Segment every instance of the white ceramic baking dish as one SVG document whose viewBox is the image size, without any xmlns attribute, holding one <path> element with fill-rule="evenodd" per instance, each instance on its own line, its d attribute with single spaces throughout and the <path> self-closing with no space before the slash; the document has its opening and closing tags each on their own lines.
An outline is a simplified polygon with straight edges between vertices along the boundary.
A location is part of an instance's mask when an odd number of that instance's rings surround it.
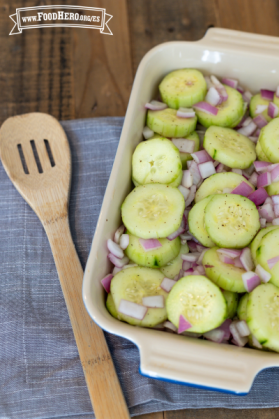
<svg viewBox="0 0 279 419">
<path fill-rule="evenodd" d="M 140 372 L 147 376 L 239 394 L 248 394 L 256 374 L 262 369 L 279 365 L 279 354 L 214 343 L 132 326 L 114 319 L 105 308 L 105 293 L 99 281 L 110 271 L 111 266 L 107 258 L 106 240 L 113 237 L 114 232 L 120 224 L 120 205 L 131 189 L 131 156 L 136 146 L 142 139 L 142 129 L 145 123 L 146 114 L 144 104 L 154 98 L 160 81 L 167 73 L 175 69 L 190 67 L 199 69 L 205 74 L 211 73 L 217 76 L 226 76 L 238 79 L 243 86 L 255 93 L 261 88 L 274 89 L 279 83 L 279 38 L 265 36 L 215 28 L 208 30 L 204 38 L 196 42 L 170 42 L 159 45 L 148 52 L 140 63 L 135 79 L 115 160 L 103 202 L 84 276 L 83 289 L 83 299 L 89 314 L 96 323 L 106 331 L 126 338 L 132 341 L 138 346 L 140 354 Z"/>
</svg>

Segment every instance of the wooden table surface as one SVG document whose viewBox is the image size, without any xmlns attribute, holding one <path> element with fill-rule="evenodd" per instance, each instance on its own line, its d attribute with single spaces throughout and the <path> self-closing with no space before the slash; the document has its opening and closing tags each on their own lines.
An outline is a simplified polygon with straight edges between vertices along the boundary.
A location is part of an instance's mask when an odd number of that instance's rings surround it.
<svg viewBox="0 0 279 419">
<path fill-rule="evenodd" d="M 0 124 L 9 116 L 35 111 L 46 112 L 61 120 L 102 116 L 121 116 L 125 113 L 135 72 L 142 57 L 152 47 L 162 42 L 174 40 L 197 40 L 203 37 L 208 27 L 221 27 L 276 36 L 279 36 L 279 0 L 102 0 L 46 1 L 0 0 Z M 53 4 L 57 3 L 106 8 L 113 17 L 109 24 L 114 36 L 101 35 L 98 30 L 66 28 L 50 28 L 26 30 L 20 35 L 8 36 L 13 24 L 9 17 L 17 8 L 22 7 Z M 274 419 L 279 417 L 279 409 L 234 410 L 224 409 L 202 409 L 202 404 L 200 410 L 189 410 L 155 413 L 137 417 L 143 419 L 243 419 L 247 417 L 255 419 Z"/>
</svg>

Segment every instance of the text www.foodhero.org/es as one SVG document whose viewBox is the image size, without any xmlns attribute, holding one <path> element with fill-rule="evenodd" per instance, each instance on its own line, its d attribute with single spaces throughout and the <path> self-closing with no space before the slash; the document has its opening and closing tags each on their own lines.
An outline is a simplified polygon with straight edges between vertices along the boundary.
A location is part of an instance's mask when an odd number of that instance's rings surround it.
<svg viewBox="0 0 279 419">
<path fill-rule="evenodd" d="M 38 12 L 37 15 L 33 16 L 29 16 L 23 17 L 22 15 L 22 20 L 24 23 L 31 22 L 47 21 L 60 20 L 84 21 L 95 22 L 100 22 L 100 16 L 94 16 L 86 15 L 78 13 L 73 13 L 61 11 L 57 11 L 59 12 L 48 13 Z"/>
</svg>

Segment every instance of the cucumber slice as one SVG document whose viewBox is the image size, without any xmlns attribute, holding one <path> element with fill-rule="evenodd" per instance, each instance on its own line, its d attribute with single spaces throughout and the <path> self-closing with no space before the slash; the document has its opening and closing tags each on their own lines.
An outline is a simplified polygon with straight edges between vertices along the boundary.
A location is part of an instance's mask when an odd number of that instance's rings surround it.
<svg viewBox="0 0 279 419">
<path fill-rule="evenodd" d="M 256 114 L 256 107 L 259 105 L 266 105 L 268 106 L 271 101 L 262 98 L 260 93 L 259 93 L 255 95 L 251 98 L 251 99 L 249 107 L 250 111 L 250 114 L 253 119 L 255 117 L 260 114 Z M 266 111 L 261 112 L 261 114 L 268 122 L 272 119 L 268 114 L 268 109 L 264 110 Z"/>
<path fill-rule="evenodd" d="M 113 278 L 111 282 L 111 292 L 116 309 L 118 308 L 121 300 L 122 299 L 138 304 L 142 304 L 142 298 L 148 296 L 164 295 L 165 300 L 168 294 L 159 286 L 164 278 L 164 275 L 158 270 L 142 267 L 131 267 L 118 272 Z M 142 321 L 120 313 L 121 319 L 130 324 L 146 327 L 153 327 L 160 323 L 165 322 L 167 318 L 166 307 L 162 308 L 149 308 Z"/>
<path fill-rule="evenodd" d="M 186 137 L 192 133 L 195 130 L 197 122 L 197 117 L 189 118 L 182 118 L 176 116 L 176 109 L 167 108 L 160 111 L 153 111 L 149 110 L 147 113 L 147 126 L 153 131 L 165 137 L 171 137 L 169 138 L 178 137 Z"/>
<path fill-rule="evenodd" d="M 245 293 L 240 299 L 237 309 L 237 315 L 240 320 L 248 321 L 247 320 L 247 306 L 249 295 L 249 293 Z"/>
<path fill-rule="evenodd" d="M 270 196 L 279 194 L 279 181 L 275 182 L 267 186 L 266 189 L 267 192 Z"/>
<path fill-rule="evenodd" d="M 247 169 L 256 159 L 255 145 L 250 139 L 234 130 L 216 126 L 212 126 L 206 130 L 203 145 L 206 150 L 212 158 L 232 168 Z"/>
<path fill-rule="evenodd" d="M 212 115 L 200 110 L 196 109 L 196 114 L 200 123 L 206 127 L 210 127 L 212 125 L 232 128 L 238 125 L 245 113 L 246 109 L 242 96 L 237 90 L 230 87 L 224 85 L 228 95 L 228 99 L 215 107 L 219 110 L 218 111 L 217 115 Z"/>
<path fill-rule="evenodd" d="M 190 211 L 188 218 L 189 230 L 199 241 L 203 246 L 208 247 L 214 247 L 215 243 L 211 239 L 206 230 L 204 225 L 204 221 L 205 209 L 210 200 L 211 200 L 212 196 L 209 196 L 200 201 L 196 204 L 193 207 Z"/>
<path fill-rule="evenodd" d="M 278 163 L 279 161 L 279 118 L 274 118 L 274 119 L 261 129 L 261 130 L 260 134 L 258 142 L 259 141 L 263 151 L 271 163 Z"/>
<path fill-rule="evenodd" d="M 200 142 L 198 134 L 195 130 L 194 132 L 187 136 L 187 139 L 194 141 L 195 145 L 194 146 L 194 152 L 198 151 L 200 147 Z M 187 161 L 191 160 L 193 159 L 190 153 L 186 153 L 180 152 L 180 157 L 182 165 L 182 169 L 185 170 L 187 170 Z"/>
<path fill-rule="evenodd" d="M 168 236 L 179 228 L 185 207 L 185 201 L 181 192 L 176 188 L 170 186 L 159 184 L 149 184 L 136 187 L 125 199 L 121 207 L 122 218 L 124 226 L 133 234 L 144 239 L 155 238 L 163 238 Z"/>
<path fill-rule="evenodd" d="M 279 289 L 272 284 L 268 283 L 266 284 L 262 284 L 255 288 L 249 295 L 247 306 L 247 323 L 252 333 L 256 338 L 264 347 L 274 351 L 279 352 L 279 335 L 278 331 L 279 325 Z"/>
<path fill-rule="evenodd" d="M 223 294 L 227 304 L 227 310 L 228 312 L 227 317 L 232 319 L 235 315 L 237 310 L 238 303 L 238 299 L 239 297 L 238 293 L 225 290 L 224 289 Z"/>
<path fill-rule="evenodd" d="M 173 71 L 164 77 L 162 81 L 159 86 L 159 90 L 161 95 L 162 100 L 170 107 L 176 109 L 180 107 L 192 107 L 192 105 L 198 102 L 203 100 L 206 94 L 207 88 L 206 82 L 203 75 L 200 71 L 193 69 L 182 69 Z"/>
<path fill-rule="evenodd" d="M 267 271 L 272 275 L 269 282 L 273 284 L 279 288 L 279 262 L 274 265 L 272 269 L 269 268 L 267 261 L 279 255 L 279 228 L 275 228 L 274 230 L 270 231 L 265 235 L 263 237 L 256 251 L 256 259 L 259 264 Z"/>
<path fill-rule="evenodd" d="M 250 248 L 253 260 L 256 266 L 257 262 L 256 252 L 260 244 L 262 239 L 266 234 L 275 229 L 279 227 L 277 226 L 269 226 L 271 227 L 267 227 L 260 230 L 252 242 L 250 246 Z"/>
<path fill-rule="evenodd" d="M 228 172 L 226 173 L 219 173 L 215 174 L 204 180 L 196 194 L 195 201 L 196 203 L 210 195 L 221 194 L 224 188 L 229 188 L 234 189 L 243 182 L 247 183 L 250 186 L 255 189 L 253 185 L 249 182 L 242 176 L 236 173 L 232 172 Z"/>
<path fill-rule="evenodd" d="M 159 269 L 164 274 L 164 276 L 171 279 L 175 278 L 175 276 L 179 274 L 179 273 L 182 268 L 183 261 L 181 257 L 182 254 L 187 254 L 189 251 L 188 244 L 183 244 L 185 245 L 181 245 L 180 251 L 178 255 L 172 260 L 166 264 L 167 265 Z"/>
<path fill-rule="evenodd" d="M 256 148 L 256 152 L 258 160 L 263 161 L 269 162 L 268 158 L 267 157 L 263 151 L 259 141 L 257 141 Z"/>
<path fill-rule="evenodd" d="M 182 172 L 182 164 L 180 158 L 180 154 L 177 148 L 169 139 L 163 138 L 156 138 L 139 143 L 133 154 L 132 161 L 132 175 L 133 181 L 139 184 L 159 183 L 171 185 L 176 182 L 178 178 L 181 183 Z M 177 187 L 180 183 L 175 185 Z"/>
<path fill-rule="evenodd" d="M 181 278 L 172 288 L 167 299 L 166 306 L 168 318 L 178 329 L 180 315 L 182 315 L 190 322 L 192 326 L 187 332 L 204 333 L 217 327 L 222 324 L 227 317 L 227 307 L 225 299 L 220 289 L 208 279 L 204 276 L 194 275 Z"/>
<path fill-rule="evenodd" d="M 245 270 L 228 264 L 223 263 L 219 258 L 217 250 L 218 248 L 217 246 L 206 251 L 203 257 L 202 263 L 204 267 L 207 277 L 221 288 L 225 290 L 240 293 L 246 292 L 242 279 L 242 274 L 246 272 Z"/>
<path fill-rule="evenodd" d="M 119 319 L 117 320 L 121 320 L 121 315 L 118 313 L 114 303 L 113 298 L 111 293 L 109 293 L 107 297 L 106 303 L 106 307 L 109 312 L 113 317 Z"/>
<path fill-rule="evenodd" d="M 171 241 L 165 238 L 158 239 L 161 244 L 163 246 L 154 250 L 146 251 L 143 248 L 140 243 L 139 238 L 129 232 L 127 232 L 129 235 L 129 244 L 124 253 L 135 263 L 139 265 L 144 266 L 151 268 L 156 268 L 164 266 L 179 254 L 181 245 L 179 236 Z"/>
<path fill-rule="evenodd" d="M 205 227 L 210 237 L 219 247 L 232 248 L 242 248 L 248 245 L 254 237 L 260 228 L 259 215 L 258 211 L 254 203 L 247 198 L 236 194 L 223 194 L 221 195 L 214 195 L 206 207 L 205 212 Z"/>
</svg>

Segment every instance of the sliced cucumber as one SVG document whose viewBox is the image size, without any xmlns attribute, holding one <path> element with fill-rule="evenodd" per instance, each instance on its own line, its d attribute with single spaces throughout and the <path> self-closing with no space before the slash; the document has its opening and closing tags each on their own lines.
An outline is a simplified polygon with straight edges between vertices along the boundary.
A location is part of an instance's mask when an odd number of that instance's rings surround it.
<svg viewBox="0 0 279 419">
<path fill-rule="evenodd" d="M 266 155 L 270 162 L 274 163 L 278 163 L 279 161 L 279 118 L 275 118 L 260 130 L 261 131 L 258 142 L 259 141 L 263 151 L 265 155 Z"/>
<path fill-rule="evenodd" d="M 275 229 L 279 227 L 277 226 L 269 226 L 271 227 L 267 227 L 260 230 L 251 243 L 250 247 L 253 260 L 255 264 L 257 264 L 257 260 L 256 253 L 257 250 L 260 245 L 262 239 L 266 234 Z"/>
<path fill-rule="evenodd" d="M 194 152 L 198 151 L 200 147 L 200 142 L 198 134 L 195 130 L 194 132 L 187 136 L 187 139 L 194 141 L 195 145 L 194 146 Z M 193 159 L 190 153 L 188 153 L 180 152 L 180 157 L 182 165 L 182 169 L 185 170 L 187 169 L 187 161 L 191 160 Z"/>
<path fill-rule="evenodd" d="M 277 263 L 270 269 L 268 265 L 268 260 L 273 258 L 279 255 L 279 228 L 277 228 L 264 235 L 256 251 L 256 259 L 259 264 L 267 271 L 272 275 L 270 281 L 270 283 L 274 284 L 275 286 L 279 287 L 279 262 Z"/>
<path fill-rule="evenodd" d="M 192 133 L 195 130 L 197 122 L 197 117 L 187 118 L 176 117 L 176 109 L 167 108 L 161 111 L 153 111 L 149 110 L 147 113 L 147 126 L 153 131 L 165 137 L 171 137 L 169 138 L 178 137 L 186 137 Z"/>
<path fill-rule="evenodd" d="M 263 151 L 259 141 L 257 141 L 256 148 L 257 159 L 261 161 L 264 161 L 269 162 L 268 158 L 267 157 Z"/>
<path fill-rule="evenodd" d="M 203 145 L 206 150 L 212 158 L 232 168 L 247 169 L 256 159 L 255 145 L 250 139 L 234 130 L 216 126 L 212 126 L 206 130 Z"/>
<path fill-rule="evenodd" d="M 242 293 L 246 291 L 242 278 L 242 276 L 246 271 L 233 265 L 226 264 L 222 262 L 219 258 L 217 250 L 219 248 L 217 247 L 210 249 L 206 251 L 203 257 L 203 261 L 202 261 L 207 277 L 221 288 L 225 290 L 233 292 Z"/>
<path fill-rule="evenodd" d="M 260 228 L 259 215 L 258 211 L 254 203 L 246 197 L 234 194 L 222 194 L 220 195 L 214 195 L 207 205 L 205 211 L 205 227 L 211 239 L 220 247 L 235 248 L 242 248 L 248 245 L 254 237 Z"/>
<path fill-rule="evenodd" d="M 166 264 L 167 265 L 159 269 L 164 274 L 164 276 L 171 279 L 175 278 L 175 276 L 179 274 L 179 273 L 182 268 L 183 261 L 181 257 L 182 254 L 187 254 L 189 251 L 188 244 L 183 244 L 185 245 L 181 245 L 180 251 L 178 255 L 172 260 Z"/>
<path fill-rule="evenodd" d="M 225 290 L 223 292 L 227 305 L 227 310 L 228 312 L 227 317 L 232 319 L 235 315 L 237 310 L 239 296 L 238 293 Z"/>
<path fill-rule="evenodd" d="M 220 289 L 208 279 L 204 276 L 194 276 L 187 276 L 182 278 L 174 285 L 169 294 L 166 304 L 168 318 L 178 329 L 180 315 L 184 316 L 191 324 L 193 326 L 188 330 L 189 332 L 204 333 L 217 327 L 223 323 L 227 316 L 227 307 L 225 299 Z"/>
<path fill-rule="evenodd" d="M 121 315 L 118 313 L 114 303 L 113 298 L 110 292 L 107 297 L 106 303 L 106 307 L 109 312 L 111 315 L 119 320 L 121 320 Z"/>
<path fill-rule="evenodd" d="M 240 299 L 237 309 L 237 315 L 240 321 L 241 320 L 247 321 L 247 306 L 249 295 L 249 293 L 245 293 Z"/>
<path fill-rule="evenodd" d="M 279 289 L 272 284 L 268 283 L 260 285 L 253 290 L 249 295 L 247 306 L 247 323 L 252 333 L 256 338 L 264 347 L 274 351 L 279 352 L 279 332 L 278 334 L 279 326 Z"/>
<path fill-rule="evenodd" d="M 111 282 L 111 292 L 116 309 L 118 309 L 121 300 L 123 299 L 138 304 L 142 304 L 142 297 L 161 295 L 166 299 L 168 294 L 159 286 L 165 276 L 158 270 L 142 267 L 131 267 L 117 273 L 113 278 Z M 164 322 L 167 318 L 166 307 L 162 308 L 149 308 L 143 320 L 139 320 L 123 314 L 121 312 L 121 319 L 130 324 L 146 327 L 153 327 L 160 323 Z"/>
<path fill-rule="evenodd" d="M 179 236 L 171 241 L 165 238 L 159 239 L 160 244 L 161 242 L 162 247 L 149 251 L 145 251 L 140 243 L 140 239 L 134 235 L 128 232 L 129 236 L 129 244 L 124 253 L 135 263 L 139 265 L 144 266 L 151 268 L 156 268 L 165 266 L 169 262 L 173 259 L 179 254 L 181 245 Z"/>
<path fill-rule="evenodd" d="M 204 221 L 205 209 L 210 200 L 211 200 L 212 196 L 209 196 L 200 201 L 196 204 L 193 207 L 190 211 L 188 218 L 189 230 L 199 241 L 203 246 L 208 247 L 214 247 L 215 243 L 211 239 L 206 230 L 204 225 Z"/>
<path fill-rule="evenodd" d="M 274 195 L 278 195 L 279 193 L 279 181 L 275 182 L 267 186 L 266 189 L 267 192 L 270 196 Z"/>
<path fill-rule="evenodd" d="M 255 189 L 253 185 L 249 182 L 242 176 L 236 173 L 232 172 L 225 173 L 219 173 L 215 174 L 204 180 L 197 192 L 195 198 L 195 202 L 198 202 L 208 196 L 218 194 L 222 194 L 224 188 L 234 189 L 243 182 L 247 183 L 251 188 Z"/>
<path fill-rule="evenodd" d="M 159 89 L 163 102 L 167 103 L 169 107 L 176 109 L 180 107 L 190 107 L 194 104 L 198 102 L 203 100 L 206 94 L 207 88 L 206 82 L 203 75 L 200 71 L 193 69 L 179 69 L 181 70 L 176 70 L 166 75 L 160 84 Z"/>
<path fill-rule="evenodd" d="M 200 123 L 206 127 L 210 127 L 212 125 L 232 128 L 236 126 L 241 120 L 246 110 L 246 106 L 245 105 L 241 94 L 237 90 L 227 86 L 224 86 L 226 90 L 228 95 L 228 99 L 215 107 L 219 110 L 218 111 L 217 115 L 212 115 L 200 110 L 196 109 L 196 114 Z"/>
<path fill-rule="evenodd" d="M 138 184 L 160 183 L 165 184 L 169 184 L 173 186 L 177 186 L 181 183 L 182 171 L 182 164 L 180 158 L 180 154 L 176 146 L 168 139 L 160 137 L 139 143 L 133 154 L 132 161 L 132 179 Z M 179 184 L 176 183 L 179 178 Z"/>
<path fill-rule="evenodd" d="M 252 118 L 256 117 L 260 113 L 256 113 L 256 107 L 259 105 L 266 105 L 268 108 L 268 106 L 271 101 L 263 98 L 262 97 L 260 93 L 259 93 L 255 95 L 251 98 L 251 99 L 249 107 L 250 110 L 250 114 Z M 268 115 L 268 109 L 267 109 L 262 112 L 261 111 L 261 115 L 269 122 L 272 118 Z"/>
<path fill-rule="evenodd" d="M 155 238 L 163 238 L 168 236 L 177 230 L 180 225 L 185 207 L 185 201 L 181 192 L 176 188 L 170 186 L 159 184 L 149 184 L 136 187 L 125 199 L 121 207 L 122 217 L 123 223 L 128 230 L 133 234 L 144 239 Z"/>
</svg>

